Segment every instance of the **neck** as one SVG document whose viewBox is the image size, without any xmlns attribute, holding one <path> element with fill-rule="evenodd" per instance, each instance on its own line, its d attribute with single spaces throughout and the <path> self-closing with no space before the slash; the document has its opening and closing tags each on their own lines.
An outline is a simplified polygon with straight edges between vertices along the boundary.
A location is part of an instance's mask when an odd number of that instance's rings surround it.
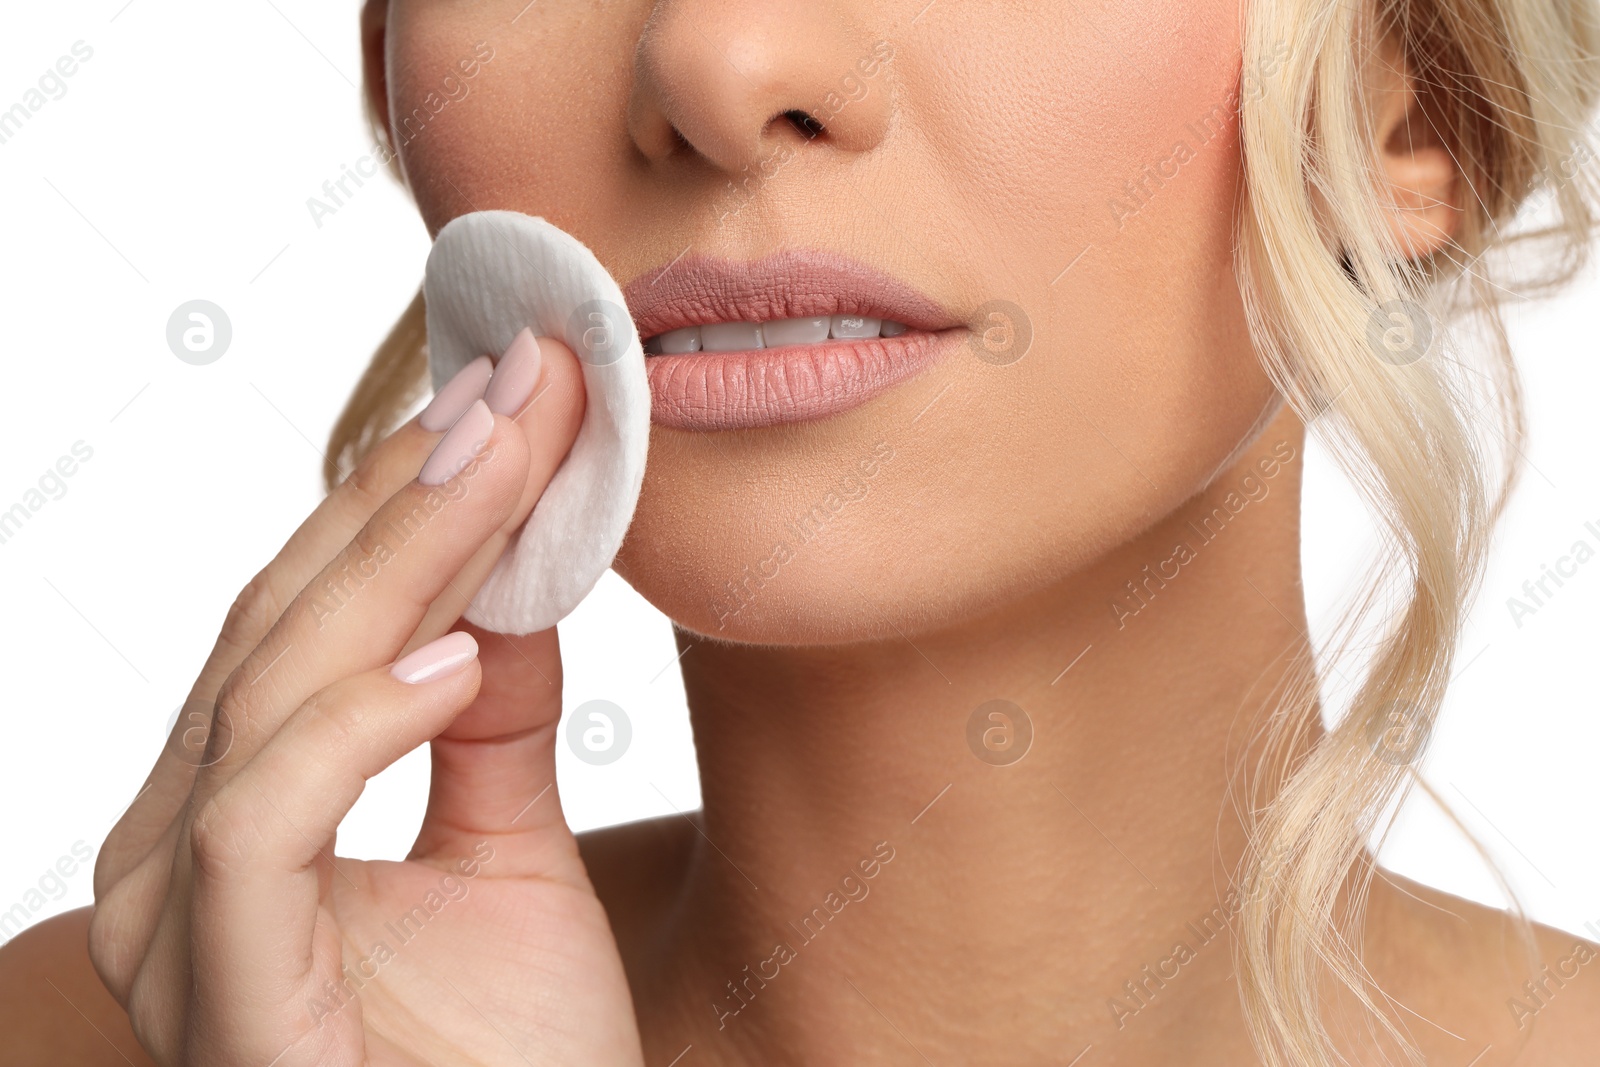
<svg viewBox="0 0 1600 1067">
<path fill-rule="evenodd" d="M 1242 853 L 1245 833 L 1231 800 L 1264 704 L 1306 643 L 1299 571 L 1299 483 L 1302 431 L 1282 415 L 1199 496 L 1083 573 L 958 627 L 845 647 L 767 648 L 680 639 L 694 650 L 682 660 L 701 764 L 704 830 L 672 936 L 677 1013 L 709 1063 L 770 1056 L 812 1062 L 994 1059 L 993 1034 L 1008 1034 L 1005 1058 L 1065 1062 L 1093 1043 L 1098 1063 L 1164 1062 L 1168 1052 L 1196 1062 L 1196 1019 L 1238 1019 L 1226 925 L 1228 880 Z M 1243 1032 L 1235 1023 L 1215 1027 L 1218 1052 L 1238 1050 Z"/>
</svg>

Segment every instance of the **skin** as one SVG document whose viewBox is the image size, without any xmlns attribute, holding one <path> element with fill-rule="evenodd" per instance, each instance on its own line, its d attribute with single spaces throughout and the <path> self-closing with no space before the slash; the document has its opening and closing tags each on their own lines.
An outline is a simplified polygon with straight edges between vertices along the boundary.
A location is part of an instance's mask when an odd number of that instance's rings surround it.
<svg viewBox="0 0 1600 1067">
<path fill-rule="evenodd" d="M 1253 1062 L 1225 935 L 1201 949 L 1148 1005 L 1118 1021 L 1106 1004 L 1212 908 L 1244 845 L 1227 793 L 1248 720 L 1306 640 L 1297 530 L 1303 429 L 1280 405 L 1250 350 L 1231 270 L 1232 214 L 1242 175 L 1231 125 L 1199 145 L 1186 129 L 1241 79 L 1235 0 L 1033 5 L 614 3 L 601 18 L 576 3 L 393 1 L 364 17 L 369 82 L 395 127 L 488 41 L 470 90 L 404 143 L 399 162 L 430 230 L 471 209 L 508 208 L 540 214 L 583 239 L 621 281 L 664 268 L 684 247 L 737 259 L 797 245 L 844 251 L 901 277 L 971 323 L 987 300 L 1010 300 L 1034 331 L 1028 355 L 1002 367 L 963 352 L 858 409 L 812 424 L 712 435 L 655 429 L 644 495 L 616 569 L 677 623 L 700 764 L 705 810 L 572 838 L 552 789 L 560 671 L 554 632 L 511 640 L 483 633 L 472 669 L 417 690 L 387 682 L 382 665 L 447 629 L 565 452 L 584 400 L 570 352 L 546 341 L 545 395 L 514 423 L 503 418 L 465 493 L 325 629 L 294 599 L 375 513 L 401 506 L 438 435 L 405 426 L 313 515 L 236 606 L 191 699 L 247 726 L 211 768 L 166 758 L 100 853 L 96 910 L 45 922 L 0 951 L 0 1023 L 37 1062 L 143 1063 L 128 1021 L 159 1063 L 265 1063 L 303 1032 L 280 1063 L 985 1063 L 1230 1064 Z M 1600 981 L 1582 972 L 1520 1029 L 1505 1007 L 1530 971 L 1502 914 L 1379 874 L 1368 906 L 1367 959 L 1431 1064 L 1579 1063 L 1600 1040 Z M 1449 151 L 1418 132 L 1419 102 L 1392 53 L 1379 68 L 1375 115 L 1398 243 L 1418 255 L 1450 237 L 1460 210 Z M 321 851 L 362 777 L 440 732 L 428 818 L 406 864 L 330 863 Z M 304 1000 L 482 842 L 494 850 L 465 895 L 324 1028 L 309 1027 Z M 893 451 L 862 494 L 736 613 L 717 608 L 714 591 L 768 554 L 789 520 L 832 492 L 881 441 Z M 975 759 L 965 734 L 972 710 L 997 698 L 1025 708 L 1035 734 L 1025 759 L 1005 767 Z M 1180 138 L 1195 152 L 1131 213 L 1124 187 Z M 1124 589 L 1184 541 L 1195 557 L 1142 605 Z M 780 150 L 796 154 L 729 218 L 728 183 Z M 825 104 L 880 38 L 895 55 L 845 107 Z M 790 928 L 832 892 L 851 899 L 812 941 Z M 1249 501 L 1211 540 L 1194 532 L 1233 492 Z M 827 115 L 823 136 L 809 141 L 780 115 L 793 108 Z M 1576 939 L 1540 928 L 1536 955 L 1554 965 Z M 318 800 L 298 828 L 272 816 L 301 795 Z M 266 687 L 248 681 L 292 645 Z"/>
</svg>

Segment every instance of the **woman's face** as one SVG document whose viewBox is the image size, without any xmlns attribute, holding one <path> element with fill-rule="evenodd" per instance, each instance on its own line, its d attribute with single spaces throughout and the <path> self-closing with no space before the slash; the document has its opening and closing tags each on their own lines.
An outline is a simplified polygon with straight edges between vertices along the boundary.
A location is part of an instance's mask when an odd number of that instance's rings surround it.
<svg viewBox="0 0 1600 1067">
<path fill-rule="evenodd" d="M 545 217 L 583 240 L 626 289 L 635 315 L 646 302 L 665 315 L 720 317 L 681 283 L 707 262 L 732 261 L 734 278 L 761 276 L 781 290 L 794 261 L 769 256 L 798 249 L 826 267 L 844 256 L 922 295 L 927 327 L 918 372 L 826 417 L 713 430 L 665 416 L 660 393 L 643 495 L 616 569 L 683 627 L 731 640 L 776 643 L 838 642 L 947 626 L 1087 569 L 1191 496 L 1250 433 L 1274 396 L 1248 345 L 1231 260 L 1234 209 L 1241 178 L 1235 123 L 1241 76 L 1238 0 L 1062 0 L 1056 3 L 930 0 L 789 4 L 712 0 L 536 0 L 392 0 L 386 42 L 389 107 L 403 167 L 430 231 L 474 209 L 512 209 Z M 826 273 L 792 281 L 796 289 L 852 285 Z"/>
</svg>

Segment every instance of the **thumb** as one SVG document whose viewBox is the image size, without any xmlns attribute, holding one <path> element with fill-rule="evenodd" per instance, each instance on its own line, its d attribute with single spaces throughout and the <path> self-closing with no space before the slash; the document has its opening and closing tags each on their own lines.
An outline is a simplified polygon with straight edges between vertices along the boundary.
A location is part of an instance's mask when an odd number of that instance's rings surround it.
<svg viewBox="0 0 1600 1067">
<path fill-rule="evenodd" d="M 485 872 L 500 877 L 541 876 L 589 886 L 574 838 L 565 820 L 556 785 L 555 745 L 560 721 L 562 674 L 556 628 L 520 636 L 493 633 L 463 622 L 459 625 L 478 641 L 483 681 L 477 698 L 432 744 L 432 779 L 426 814 L 410 858 L 448 864 L 477 854 L 487 840 L 495 853 Z"/>
</svg>

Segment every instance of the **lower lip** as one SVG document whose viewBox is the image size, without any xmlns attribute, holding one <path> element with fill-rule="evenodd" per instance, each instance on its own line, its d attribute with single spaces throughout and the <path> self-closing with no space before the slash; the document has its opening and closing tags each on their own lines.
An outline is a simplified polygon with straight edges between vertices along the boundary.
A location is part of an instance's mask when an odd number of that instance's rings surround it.
<svg viewBox="0 0 1600 1067">
<path fill-rule="evenodd" d="M 964 330 L 960 327 L 938 332 L 912 331 L 895 337 L 784 346 L 768 349 L 647 356 L 646 367 L 652 395 L 652 422 L 676 429 L 707 431 L 755 428 L 814 420 L 857 407 L 930 367 L 958 343 Z"/>
</svg>

